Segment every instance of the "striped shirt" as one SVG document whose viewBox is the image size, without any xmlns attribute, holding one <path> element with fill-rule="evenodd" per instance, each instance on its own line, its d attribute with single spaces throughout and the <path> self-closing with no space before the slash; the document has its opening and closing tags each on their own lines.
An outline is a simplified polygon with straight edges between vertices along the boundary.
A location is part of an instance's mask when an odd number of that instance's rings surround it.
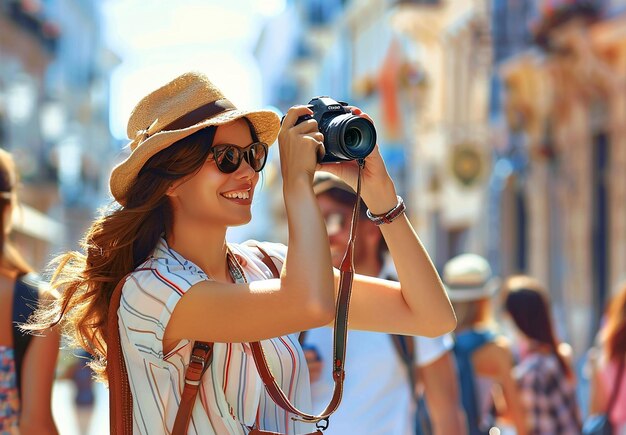
<svg viewBox="0 0 626 435">
<path fill-rule="evenodd" d="M 124 284 L 120 308 L 118 312 L 121 341 L 133 398 L 134 434 L 169 434 L 173 427 L 184 384 L 184 376 L 194 342 L 182 339 L 168 354 L 164 354 L 162 340 L 168 321 L 177 303 L 190 287 L 209 278 L 202 270 L 169 247 L 162 238 L 151 256 L 139 269 L 132 273 Z M 266 392 L 256 369 L 249 345 L 245 343 L 215 343 L 212 364 L 203 377 L 201 388 L 192 413 L 188 434 L 246 434 L 253 425 L 265 430 L 294 434 L 311 431 L 311 425 L 292 421 L 292 416 L 276 406 Z M 296 334 L 262 341 L 270 368 L 280 386 L 294 404 L 304 411 L 311 411 L 310 383 L 307 366 Z M 272 273 L 250 247 L 257 242 L 250 241 L 243 244 L 229 244 L 229 248 L 239 263 L 247 281 L 272 278 Z M 272 257 L 280 271 L 286 254 L 286 247 L 280 244 L 261 243 L 262 248 Z"/>
</svg>

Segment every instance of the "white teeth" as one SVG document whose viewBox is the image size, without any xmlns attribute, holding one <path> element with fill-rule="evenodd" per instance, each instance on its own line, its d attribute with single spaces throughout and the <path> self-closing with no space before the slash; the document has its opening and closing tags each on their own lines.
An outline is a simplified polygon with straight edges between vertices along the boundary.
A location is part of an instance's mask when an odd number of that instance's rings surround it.
<svg viewBox="0 0 626 435">
<path fill-rule="evenodd" d="M 249 192 L 247 191 L 243 191 L 245 192 L 239 191 L 241 192 L 237 192 L 225 193 L 224 196 L 231 199 L 249 199 Z"/>
</svg>

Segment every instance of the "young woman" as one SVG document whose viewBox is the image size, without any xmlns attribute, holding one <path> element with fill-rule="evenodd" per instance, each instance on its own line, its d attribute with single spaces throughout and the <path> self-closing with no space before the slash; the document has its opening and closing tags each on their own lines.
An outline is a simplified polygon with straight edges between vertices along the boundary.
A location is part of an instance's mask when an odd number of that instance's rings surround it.
<svg viewBox="0 0 626 435">
<path fill-rule="evenodd" d="M 591 389 L 590 414 L 608 413 L 610 421 L 614 428 L 615 434 L 621 435 L 626 434 L 626 370 L 624 366 L 626 362 L 626 285 L 613 299 L 609 305 L 605 321 L 605 325 L 601 334 L 601 353 L 591 360 L 592 375 L 591 380 Z M 609 403 L 612 396 L 614 396 L 612 406 L 609 411 Z"/>
<path fill-rule="evenodd" d="M 41 335 L 34 337 L 18 329 L 18 324 L 27 320 L 38 300 L 47 298 L 47 294 L 41 287 L 31 268 L 9 241 L 13 210 L 17 203 L 16 189 L 17 177 L 15 166 L 11 155 L 0 148 L 0 433 L 45 434 L 57 434 L 52 415 L 51 404 L 52 387 L 59 345 L 59 332 L 48 330 Z"/>
<path fill-rule="evenodd" d="M 194 340 L 214 342 L 212 365 L 203 377 L 188 432 L 202 434 L 245 434 L 251 426 L 291 434 L 311 431 L 311 426 L 291 419 L 265 392 L 251 356 L 248 342 L 260 340 L 277 381 L 295 405 L 310 409 L 310 388 L 306 363 L 294 333 L 332 322 L 338 274 L 332 270 L 328 239 L 312 187 L 318 153 L 324 153 L 323 139 L 313 119 L 294 125 L 300 116 L 313 113 L 306 106 L 291 107 L 281 125 L 273 111 L 238 111 L 203 74 L 187 73 L 149 94 L 137 104 L 128 123 L 131 155 L 113 170 L 109 185 L 119 205 L 96 221 L 85 237 L 85 254 L 70 253 L 61 261 L 53 285 L 65 289 L 56 313 L 47 312 L 49 321 L 58 313 L 78 343 L 96 354 L 95 370 L 102 375 L 107 363 L 103 336 L 107 327 L 119 328 L 133 399 L 133 432 L 144 434 L 170 433 L 181 397 L 183 378 Z M 360 276 L 354 279 L 350 324 L 354 328 L 410 334 L 440 335 L 454 328 L 455 317 L 433 265 L 404 215 L 382 229 L 398 268 L 401 284 Z M 259 258 L 254 244 L 232 244 L 225 241 L 226 228 L 251 221 L 251 203 L 268 148 L 278 137 L 284 197 L 289 230 L 289 247 L 270 243 L 259 244 L 281 270 L 280 279 L 273 279 L 269 269 Z M 384 214 L 398 204 L 394 187 L 377 149 L 368 157 L 363 178 L 363 197 L 373 214 Z M 118 282 L 131 271 L 123 286 L 118 325 L 106 325 L 110 295 Z M 356 182 L 355 161 L 329 168 L 352 184 Z"/>
<path fill-rule="evenodd" d="M 518 333 L 518 341 L 521 359 L 515 370 L 520 393 L 529 422 L 530 433 L 540 435 L 573 435 L 580 434 L 581 425 L 576 398 L 576 392 L 574 375 L 570 364 L 571 350 L 567 344 L 558 342 L 554 331 L 548 295 L 541 285 L 531 277 L 520 275 L 509 278 L 504 285 L 505 297 L 505 310 L 512 319 Z"/>
</svg>

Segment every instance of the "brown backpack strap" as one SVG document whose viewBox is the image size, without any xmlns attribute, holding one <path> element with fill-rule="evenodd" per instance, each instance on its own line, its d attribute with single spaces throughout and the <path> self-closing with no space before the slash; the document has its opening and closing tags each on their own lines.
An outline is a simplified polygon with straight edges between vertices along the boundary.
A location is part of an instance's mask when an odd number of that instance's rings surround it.
<svg viewBox="0 0 626 435">
<path fill-rule="evenodd" d="M 307 335 L 308 335 L 308 331 L 303 331 L 299 333 L 298 340 L 301 346 L 302 346 L 305 344 Z"/>
<path fill-rule="evenodd" d="M 109 388 L 110 432 L 114 435 L 132 435 L 133 429 L 133 412 L 132 395 L 122 349 L 118 321 L 118 310 L 120 305 L 123 286 L 130 275 L 130 272 L 120 280 L 112 293 L 107 318 L 106 343 L 107 343 L 106 368 Z M 141 271 L 150 269 L 137 269 Z"/>
<path fill-rule="evenodd" d="M 126 367 L 122 350 L 117 315 L 120 305 L 123 286 L 130 274 L 126 274 L 118 283 L 111 297 L 107 320 L 106 340 L 107 344 L 107 373 L 109 384 L 110 430 L 112 435 L 133 435 L 133 401 Z M 172 435 L 182 435 L 186 434 L 191 415 L 200 384 L 201 377 L 210 365 L 212 356 L 212 344 L 204 342 L 195 342 L 189 364 L 185 376 L 185 381 L 180 406 L 177 413 Z M 151 270 L 146 268 L 134 270 Z"/>
<path fill-rule="evenodd" d="M 280 278 L 280 272 L 269 254 L 263 249 L 260 246 L 256 245 L 257 250 L 258 250 L 261 255 L 260 257 L 259 257 L 264 264 L 269 268 L 274 278 Z"/>
<path fill-rule="evenodd" d="M 174 425 L 172 435 L 186 435 L 197 395 L 201 384 L 201 378 L 210 365 L 212 360 L 212 353 L 213 347 L 212 343 L 197 341 L 194 344 L 188 367 L 185 376 L 185 383 Z"/>
</svg>

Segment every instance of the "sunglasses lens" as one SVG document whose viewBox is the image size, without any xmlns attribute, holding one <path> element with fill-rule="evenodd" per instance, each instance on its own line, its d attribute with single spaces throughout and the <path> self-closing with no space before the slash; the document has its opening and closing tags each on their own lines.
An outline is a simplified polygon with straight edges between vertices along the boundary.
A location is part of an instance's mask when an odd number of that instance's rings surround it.
<svg viewBox="0 0 626 435">
<path fill-rule="evenodd" d="M 241 155 L 241 151 L 236 146 L 228 145 L 230 146 L 216 148 L 214 152 L 215 154 L 215 160 L 219 170 L 225 173 L 231 173 L 237 170 L 240 164 L 242 156 Z"/>
<path fill-rule="evenodd" d="M 248 153 L 248 161 L 251 167 L 257 172 L 261 171 L 265 164 L 267 157 L 267 149 L 264 143 L 254 143 L 251 147 Z"/>
</svg>

